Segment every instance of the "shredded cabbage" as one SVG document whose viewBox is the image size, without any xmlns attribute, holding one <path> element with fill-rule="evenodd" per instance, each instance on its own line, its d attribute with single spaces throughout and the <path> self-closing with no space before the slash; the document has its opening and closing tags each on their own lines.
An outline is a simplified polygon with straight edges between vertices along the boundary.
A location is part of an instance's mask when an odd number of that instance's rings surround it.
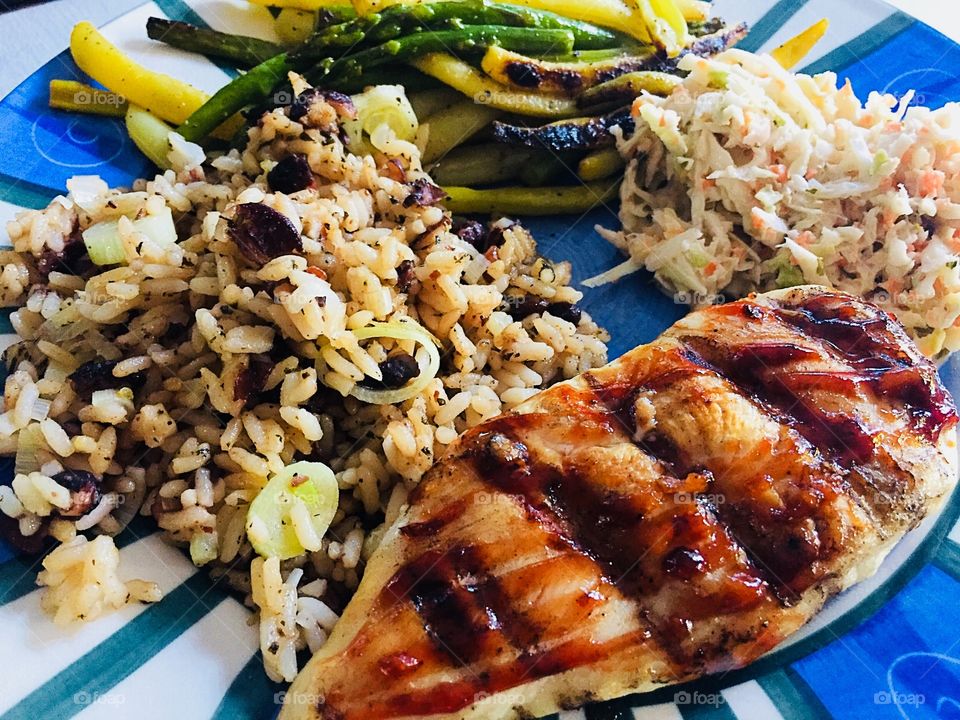
<svg viewBox="0 0 960 720">
<path fill-rule="evenodd" d="M 635 101 L 636 132 L 617 141 L 628 164 L 621 192 L 621 232 L 603 234 L 629 255 L 631 264 L 651 271 L 664 289 L 696 304 L 805 283 L 816 283 L 868 298 L 895 314 L 929 357 L 960 349 L 960 200 L 954 179 L 960 159 L 960 105 L 950 104 L 936 111 L 910 105 L 912 93 L 900 99 L 875 93 L 862 102 L 830 72 L 814 77 L 788 72 L 771 57 L 732 49 L 709 59 L 688 54 L 678 64 L 688 75 L 668 98 L 645 94 Z M 632 267 L 626 264 L 589 281 L 594 284 L 617 278 Z"/>
</svg>

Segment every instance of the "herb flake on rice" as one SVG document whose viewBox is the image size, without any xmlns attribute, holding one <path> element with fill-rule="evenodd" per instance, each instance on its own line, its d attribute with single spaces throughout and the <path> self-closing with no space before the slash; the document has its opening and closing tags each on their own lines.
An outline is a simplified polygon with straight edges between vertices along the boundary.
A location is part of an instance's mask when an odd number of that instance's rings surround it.
<svg viewBox="0 0 960 720">
<path fill-rule="evenodd" d="M 311 110 L 292 119 L 288 106 L 270 110 L 248 129 L 246 145 L 201 162 L 197 152 L 172 151 L 173 169 L 124 189 L 110 189 L 97 178 L 78 178 L 44 210 L 23 212 L 7 226 L 14 249 L 0 254 L 0 292 L 22 341 L 8 350 L 0 451 L 17 456 L 18 482 L 0 490 L 0 511 L 13 539 L 25 547 L 49 536 L 60 542 L 42 576 L 46 606 L 60 619 L 88 618 L 130 600 L 158 600 L 158 588 L 142 581 L 121 584 L 112 573 L 120 557 L 110 539 L 137 513 L 153 516 L 170 540 L 190 549 L 193 560 L 229 582 L 258 611 L 266 671 L 273 679 L 293 679 L 299 650 L 320 648 L 359 581 L 365 560 L 403 508 L 408 493 L 459 433 L 524 401 L 544 387 L 606 363 L 606 333 L 578 308 L 568 263 L 550 263 L 537 255 L 535 241 L 523 227 L 504 220 L 477 232 L 476 224 L 457 225 L 438 202 L 443 196 L 422 170 L 419 147 L 382 126 L 364 136 L 344 102 L 332 103 L 294 79 Z M 271 477 L 298 460 L 324 463 L 334 471 L 340 496 L 335 515 L 318 548 L 285 560 L 256 555 L 246 537 L 247 509 Z M 101 590 L 91 587 L 85 567 L 95 558 L 107 558 Z M 379 89 L 404 104 L 401 88 Z M 410 329 L 438 339 L 439 350 Z M 89 242 L 97 243 L 97 261 L 90 262 Z M 77 533 L 84 529 L 97 534 L 90 542 Z"/>
</svg>

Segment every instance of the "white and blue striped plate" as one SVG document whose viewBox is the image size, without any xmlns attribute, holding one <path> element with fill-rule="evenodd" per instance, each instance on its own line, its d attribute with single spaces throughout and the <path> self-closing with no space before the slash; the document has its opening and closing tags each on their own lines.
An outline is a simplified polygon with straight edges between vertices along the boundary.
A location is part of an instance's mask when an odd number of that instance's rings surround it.
<svg viewBox="0 0 960 720">
<path fill-rule="evenodd" d="M 120 535 L 125 571 L 158 580 L 167 597 L 155 606 L 132 606 L 73 632 L 57 629 L 41 612 L 34 580 L 37 563 L 0 545 L 0 720 L 127 718 L 147 719 L 270 718 L 277 713 L 283 689 L 267 682 L 260 668 L 255 629 L 247 624 L 248 612 L 143 523 Z M 960 498 L 956 497 L 939 517 L 931 518 L 897 547 L 876 577 L 836 599 L 796 638 L 749 668 L 692 684 L 562 713 L 562 717 L 595 720 L 737 719 L 746 720 L 960 718 Z M 770 49 L 821 17 L 831 18 L 831 28 L 804 70 L 832 70 L 852 80 L 857 92 L 919 90 L 919 101 L 935 106 L 960 97 L 960 47 L 911 17 L 874 0 L 716 0 L 717 11 L 730 20 L 749 22 L 753 30 L 742 46 L 752 50 Z M 38 70 L 0 103 L 0 221 L 22 207 L 44 207 L 73 174 L 99 173 L 112 185 L 123 185 L 150 170 L 117 121 L 52 112 L 46 106 L 48 80 L 81 76 L 66 50 Z M 145 40 L 144 22 L 152 14 L 265 37 L 270 33 L 267 12 L 237 0 L 155 0 L 107 24 L 103 32 L 133 56 L 210 91 L 221 85 L 234 71 Z M 685 311 L 657 292 L 643 277 L 586 292 L 585 307 L 612 332 L 611 358 L 654 337 Z M 578 219 L 560 218 L 530 222 L 544 254 L 573 261 L 577 280 L 588 277 L 617 263 L 616 253 L 593 233 L 593 224 L 616 222 L 606 209 Z M 960 360 L 945 365 L 941 373 L 955 395 L 960 395 Z M 0 315 L 0 334 L 11 332 L 7 313 Z"/>
</svg>

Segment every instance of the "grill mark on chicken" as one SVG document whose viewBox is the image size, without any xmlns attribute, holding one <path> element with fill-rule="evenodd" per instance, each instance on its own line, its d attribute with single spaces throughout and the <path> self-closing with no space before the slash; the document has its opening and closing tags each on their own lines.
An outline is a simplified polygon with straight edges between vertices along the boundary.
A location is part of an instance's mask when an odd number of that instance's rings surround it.
<svg viewBox="0 0 960 720">
<path fill-rule="evenodd" d="M 815 369 L 787 369 L 791 360 L 767 356 L 765 364 L 751 363 L 735 352 L 733 361 L 710 337 L 692 339 L 725 372 L 748 391 L 763 386 L 782 399 L 796 398 L 795 413 L 805 421 L 794 425 L 827 457 L 836 461 L 852 489 L 851 495 L 872 519 L 899 518 L 904 527 L 912 527 L 917 509 L 923 505 L 922 489 L 916 487 L 916 457 L 901 452 L 891 453 L 889 439 L 912 431 L 935 443 L 941 432 L 957 423 L 954 404 L 937 378 L 935 368 L 913 348 L 902 331 L 885 312 L 868 305 L 843 303 L 843 297 L 828 295 L 811 299 L 801 307 L 764 307 L 743 301 L 721 309 L 724 313 L 759 321 L 775 321 L 794 335 L 798 343 L 814 344 L 818 351 L 807 358 L 795 357 Z M 864 426 L 861 410 L 881 407 L 894 414 L 887 421 L 872 420 L 872 431 Z M 829 412 L 821 407 L 827 398 L 845 398 L 848 405 Z M 887 523 L 875 522 L 881 537 L 888 535 Z M 905 414 L 910 419 L 905 428 L 901 422 Z M 753 354 L 763 359 L 763 350 Z"/>
<path fill-rule="evenodd" d="M 440 651 L 448 654 L 455 665 L 468 665 L 481 657 L 495 639 L 493 635 L 505 635 L 515 647 L 526 647 L 537 641 L 538 629 L 527 621 L 521 612 L 517 612 L 501 589 L 497 578 L 488 575 L 476 548 L 468 546 L 457 546 L 448 551 L 431 550 L 401 568 L 388 585 L 386 591 L 398 598 L 409 599 L 422 620 L 424 630 Z"/>
<path fill-rule="evenodd" d="M 443 715 L 444 720 L 513 716 L 509 708 L 482 699 L 514 687 L 510 706 L 518 718 L 741 666 L 763 654 L 809 619 L 826 598 L 872 572 L 873 564 L 954 485 L 953 435 L 938 446 L 933 440 L 956 423 L 956 411 L 932 368 L 891 321 L 855 298 L 808 289 L 791 296 L 773 295 L 694 313 L 651 344 L 609 366 L 549 390 L 514 411 L 465 433 L 411 495 L 407 521 L 385 537 L 337 631 L 293 687 L 324 699 L 296 717 L 357 720 Z M 815 410 L 853 418 L 871 438 L 871 448 L 840 449 L 808 439 L 809 426 L 770 398 L 794 394 Z"/>
<path fill-rule="evenodd" d="M 641 449 L 667 461 L 677 474 L 688 473 L 705 469 L 723 477 L 723 482 L 712 484 L 710 492 L 732 496 L 716 509 L 718 516 L 735 542 L 744 548 L 754 567 L 754 572 L 768 583 L 782 603 L 792 606 L 804 590 L 823 576 L 819 569 L 843 549 L 840 542 L 830 540 L 834 517 L 826 510 L 836 503 L 838 496 L 851 494 L 845 480 L 832 466 L 823 464 L 813 453 L 803 475 L 795 478 L 795 492 L 785 499 L 789 502 L 783 508 L 755 501 L 749 492 L 737 499 L 728 489 L 753 482 L 751 477 L 739 477 L 728 468 L 718 468 L 688 452 L 682 451 L 667 433 L 657 432 L 639 436 L 631 412 L 636 398 L 643 392 L 662 393 L 692 378 L 711 377 L 730 383 L 728 363 L 719 369 L 692 345 L 702 338 L 684 338 L 685 343 L 659 362 L 651 364 L 649 377 L 642 371 L 609 385 L 589 372 L 585 377 L 601 401 L 609 404 Z M 763 392 L 748 393 L 734 383 L 727 389 L 752 403 L 761 416 L 780 425 L 785 423 L 784 413 L 771 408 Z M 770 345 L 766 357 L 784 364 L 790 358 L 807 358 L 816 354 L 813 350 L 797 345 Z M 712 402 L 709 398 L 692 398 L 689 402 Z M 799 438 L 802 451 L 812 450 Z M 775 447 L 768 447 L 765 454 L 775 455 Z M 759 493 L 763 484 L 761 476 L 756 487 Z M 707 337 L 703 343 L 714 342 Z"/>
<path fill-rule="evenodd" d="M 911 346 L 904 332 L 886 312 L 865 303 L 852 305 L 836 295 L 822 295 L 798 306 L 763 309 L 764 314 L 769 315 L 780 322 L 824 343 L 834 356 L 852 366 L 852 372 L 837 376 L 836 386 L 868 386 L 877 396 L 885 396 L 900 401 L 913 419 L 916 428 L 934 442 L 944 429 L 957 423 L 957 412 L 952 399 L 937 379 L 936 368 L 915 349 L 912 354 L 906 350 Z M 829 388 L 832 380 L 824 375 L 821 388 Z"/>
<path fill-rule="evenodd" d="M 494 420 L 470 447 L 481 477 L 506 493 L 522 495 L 528 514 L 552 532 L 571 549 L 596 563 L 610 582 L 638 603 L 638 614 L 651 633 L 678 665 L 689 665 L 697 659 L 685 644 L 693 623 L 711 614 L 735 612 L 752 608 L 770 597 L 767 583 L 761 572 L 744 557 L 745 553 L 702 498 L 695 500 L 691 487 L 708 487 L 710 479 L 696 474 L 684 481 L 677 480 L 673 491 L 650 497 L 617 493 L 596 486 L 592 479 L 565 466 L 562 470 L 533 458 L 522 438 L 527 434 L 542 438 L 542 427 L 552 421 L 543 415 L 522 415 Z M 642 599 L 661 588 L 664 577 L 680 573 L 676 559 L 685 553 L 696 553 L 706 565 L 696 574 L 701 577 L 723 565 L 734 567 L 720 587 L 701 597 L 690 573 L 678 589 L 678 612 L 665 615 L 645 606 Z M 720 646 L 696 649 L 698 656 L 712 657 L 724 649 Z M 653 515 L 650 505 L 663 505 Z M 679 553 L 667 560 L 666 553 Z M 677 495 L 688 497 L 678 502 Z"/>
</svg>

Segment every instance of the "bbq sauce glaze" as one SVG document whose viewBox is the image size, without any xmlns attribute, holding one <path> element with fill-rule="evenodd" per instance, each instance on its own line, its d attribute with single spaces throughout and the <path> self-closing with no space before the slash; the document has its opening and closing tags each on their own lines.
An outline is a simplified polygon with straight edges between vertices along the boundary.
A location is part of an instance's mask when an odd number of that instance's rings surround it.
<svg viewBox="0 0 960 720">
<path fill-rule="evenodd" d="M 744 611 L 770 601 L 771 589 L 763 573 L 750 563 L 725 577 L 721 588 L 707 597 L 696 594 L 697 579 L 729 562 L 740 548 L 728 529 L 756 522 L 756 517 L 737 517 L 738 510 L 713 507 L 705 500 L 670 507 L 669 520 L 654 521 L 648 499 L 599 488 L 589 478 L 540 460 L 524 440 L 551 417 L 525 415 L 497 418 L 463 439 L 467 460 L 490 487 L 517 500 L 533 523 L 550 530 L 556 546 L 588 557 L 601 569 L 606 589 L 586 593 L 578 602 L 601 605 L 612 591 L 636 599 L 646 627 L 602 645 L 580 640 L 541 649 L 542 629 L 522 613 L 497 579 L 488 573 L 480 549 L 467 544 L 424 552 L 399 568 L 381 595 L 379 605 L 411 604 L 433 646 L 419 656 L 402 652 L 380 660 L 378 669 L 387 680 L 400 681 L 398 692 L 356 714 L 342 714 L 335 694 L 319 705 L 323 717 L 335 720 L 456 712 L 487 694 L 593 662 L 621 648 L 652 638 L 675 658 L 678 673 L 708 656 L 711 648 L 699 648 L 700 657 L 692 657 L 683 645 L 693 624 L 700 618 Z M 690 487 L 694 496 L 712 486 L 709 470 L 693 467 L 669 438 L 654 431 L 636 439 L 635 401 L 640 390 L 653 390 L 693 374 L 718 373 L 798 430 L 809 442 L 843 467 L 869 461 L 874 450 L 874 434 L 856 418 L 828 411 L 811 402 L 814 393 L 854 394 L 865 390 L 894 399 L 921 435 L 934 442 L 943 429 L 957 423 L 956 410 L 930 364 L 902 351 L 902 335 L 882 312 L 864 314 L 827 295 L 794 308 L 768 308 L 747 301 L 712 310 L 751 322 L 778 321 L 825 345 L 850 368 L 836 373 L 782 369 L 820 357 L 817 349 L 803 342 L 747 343 L 727 348 L 699 340 L 687 343 L 673 367 L 637 381 L 601 382 L 588 373 L 589 392 L 569 393 L 564 400 L 593 431 L 619 433 L 633 440 L 675 478 L 674 487 Z M 515 660 L 421 691 L 403 688 L 402 680 L 428 662 L 445 662 L 453 667 L 478 662 L 505 646 L 520 650 Z M 467 511 L 466 502 L 453 502 L 428 519 L 401 529 L 412 543 L 436 536 Z M 666 582 L 686 584 L 695 590 L 682 598 L 673 617 L 655 617 L 642 602 Z M 731 651 L 726 641 L 777 643 L 775 632 L 744 638 L 721 638 L 715 652 Z M 774 548 L 779 553 L 796 555 L 802 565 L 812 561 L 799 546 Z M 826 501 L 843 486 L 816 486 L 817 500 Z M 637 562 L 650 554 L 664 530 L 669 540 L 657 548 L 655 564 Z M 801 519 L 816 503 L 786 509 Z M 425 482 L 411 498 L 416 503 L 428 486 Z"/>
</svg>

